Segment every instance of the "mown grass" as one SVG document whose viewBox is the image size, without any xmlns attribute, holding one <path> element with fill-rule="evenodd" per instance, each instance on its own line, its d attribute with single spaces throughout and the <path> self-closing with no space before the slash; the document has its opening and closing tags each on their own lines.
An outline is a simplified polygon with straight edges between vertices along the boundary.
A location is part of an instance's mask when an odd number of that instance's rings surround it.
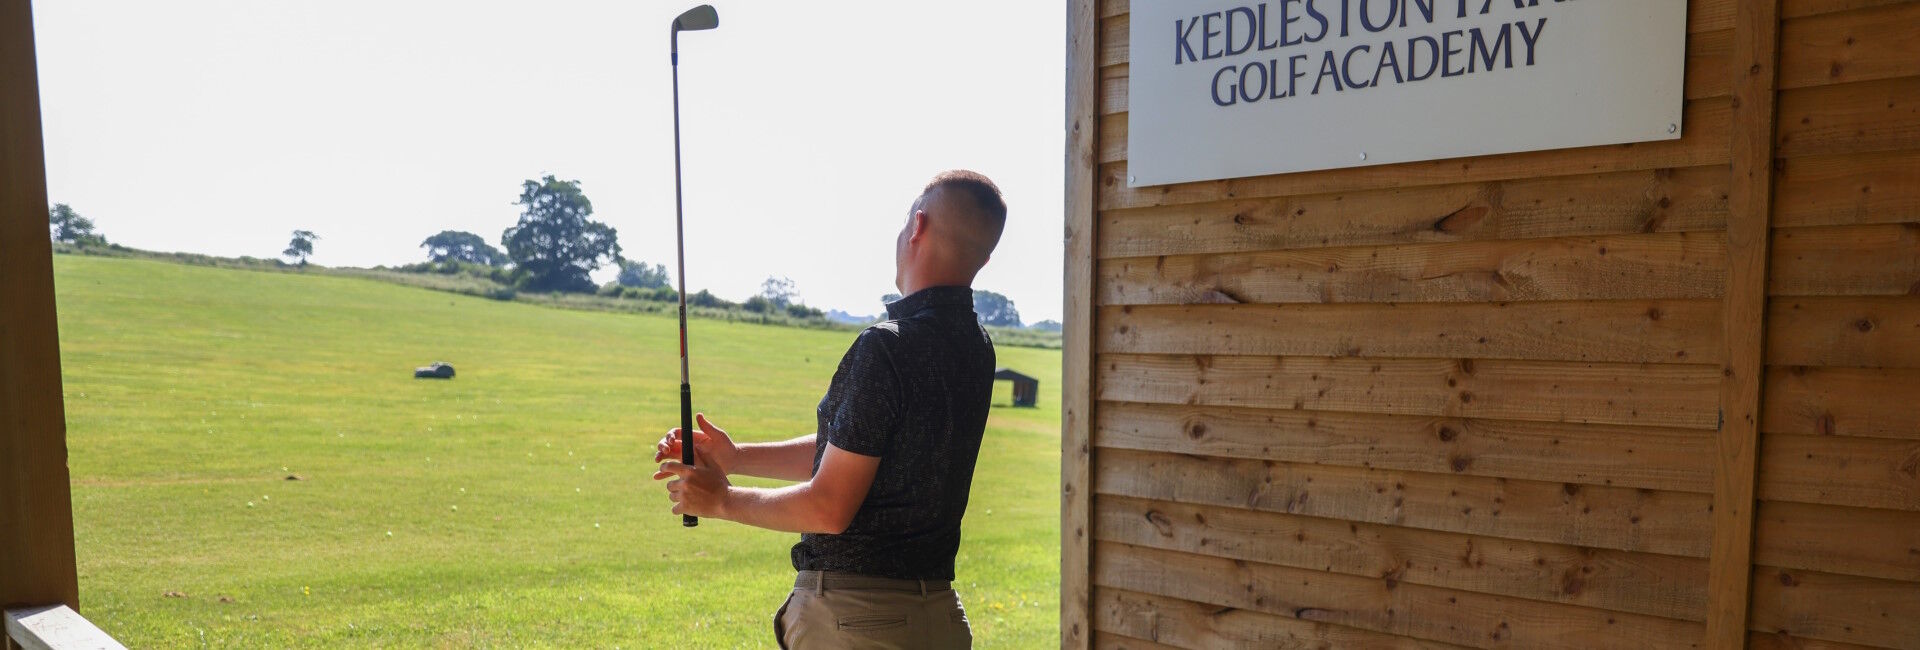
<svg viewBox="0 0 1920 650">
<path fill-rule="evenodd" d="M 652 480 L 651 443 L 677 420 L 676 324 L 672 318 L 544 308 L 328 275 L 231 270 L 130 259 L 60 255 L 55 260 L 83 612 L 129 647 L 770 647 L 770 618 L 792 579 L 786 551 L 796 537 L 715 521 L 684 530 Z M 1059 352 L 1003 346 L 1000 362 L 1042 379 L 1039 409 L 994 408 L 975 481 L 959 563 L 959 583 L 980 647 L 1039 647 L 1057 640 Z M 691 337 L 696 405 L 740 438 L 763 441 L 812 431 L 814 407 L 853 333 L 695 320 Z M 453 381 L 413 380 L 412 367 L 447 360 L 460 371 Z"/>
</svg>

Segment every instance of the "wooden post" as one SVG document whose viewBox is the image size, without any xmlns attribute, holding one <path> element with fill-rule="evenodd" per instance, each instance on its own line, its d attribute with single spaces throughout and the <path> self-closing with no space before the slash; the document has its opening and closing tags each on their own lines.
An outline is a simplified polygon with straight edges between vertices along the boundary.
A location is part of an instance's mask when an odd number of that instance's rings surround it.
<svg viewBox="0 0 1920 650">
<path fill-rule="evenodd" d="M 1736 7 L 1734 43 L 1731 148 L 1732 183 L 1729 196 L 1728 269 L 1724 316 L 1725 365 L 1721 396 L 1721 425 L 1715 437 L 1713 515 L 1713 535 L 1709 570 L 1706 648 L 1741 648 L 1745 645 L 1751 590 L 1753 519 L 1761 383 L 1764 375 L 1764 340 L 1776 108 L 1777 61 L 1779 56 L 1780 0 L 1741 0 Z"/>
<path fill-rule="evenodd" d="M 1090 648 L 1092 636 L 1090 609 L 1091 416 L 1093 409 L 1091 340 L 1094 332 L 1093 250 L 1095 234 L 1097 99 L 1097 24 L 1095 0 L 1067 0 L 1067 7 L 1065 187 L 1065 246 L 1062 437 L 1061 643 L 1063 650 Z"/>
<path fill-rule="evenodd" d="M 47 209 L 45 171 L 31 12 L 28 0 L 0 0 L 0 607 L 62 604 L 78 608 L 72 520 Z"/>
</svg>

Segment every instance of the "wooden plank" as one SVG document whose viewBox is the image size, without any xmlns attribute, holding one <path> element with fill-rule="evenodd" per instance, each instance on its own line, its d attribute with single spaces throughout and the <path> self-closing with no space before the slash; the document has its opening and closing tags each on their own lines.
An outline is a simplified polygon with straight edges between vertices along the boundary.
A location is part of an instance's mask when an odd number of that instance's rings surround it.
<svg viewBox="0 0 1920 650">
<path fill-rule="evenodd" d="M 1900 368 L 1920 368 L 1920 296 L 1903 297 L 1799 297 L 1778 299 L 1770 305 L 1767 326 L 1771 330 L 1767 343 L 1767 362 L 1774 365 Z"/>
<path fill-rule="evenodd" d="M 1097 18 L 1104 19 L 1128 14 L 1130 11 L 1130 0 L 1098 0 L 1096 12 Z"/>
<path fill-rule="evenodd" d="M 1169 595 L 1226 608 L 1245 609 L 1446 643 L 1546 649 L 1679 648 L 1698 643 L 1702 630 L 1698 623 L 1430 587 L 1412 584 L 1244 562 L 1102 542 L 1096 546 L 1095 582 L 1101 586 L 1151 594 Z"/>
<path fill-rule="evenodd" d="M 126 650 L 124 646 L 66 605 L 53 605 L 5 610 L 5 632 L 12 643 L 7 644 L 11 649 L 16 643 L 21 650 Z"/>
<path fill-rule="evenodd" d="M 1787 0 L 1783 7 L 1783 18 L 1796 18 L 1836 12 L 1916 2 L 1916 0 Z"/>
<path fill-rule="evenodd" d="M 1920 512 L 1920 441 L 1854 437 L 1768 434 L 1762 449 L 1758 490 L 1760 499 L 1890 509 Z"/>
<path fill-rule="evenodd" d="M 1130 87 L 1129 66 L 1124 64 L 1101 68 L 1099 79 L 1099 96 L 1100 116 L 1128 112 Z"/>
<path fill-rule="evenodd" d="M 1250 252 L 1290 249 L 1592 236 L 1725 230 L 1730 170 L 1724 165 L 1425 187 L 1153 207 L 1105 209 L 1101 214 L 1100 256 L 1123 257 Z"/>
<path fill-rule="evenodd" d="M 1710 437 L 1694 430 L 1324 412 L 1113 403 L 1100 403 L 1094 433 L 1096 447 L 1368 468 L 1706 493 L 1710 493 Z"/>
<path fill-rule="evenodd" d="M 1908 369 L 1812 368 L 1801 366 L 1769 369 L 1766 381 L 1762 428 L 1766 433 L 1881 437 L 1920 440 L 1920 401 L 1920 371 Z"/>
<path fill-rule="evenodd" d="M 1094 59 L 1098 48 L 1095 0 L 1068 0 L 1067 5 L 1067 74 L 1064 157 L 1065 244 L 1063 362 L 1062 375 L 1061 564 L 1060 625 L 1062 650 L 1085 650 L 1091 646 L 1089 523 L 1092 491 L 1090 481 L 1093 362 L 1092 339 L 1094 325 L 1093 295 L 1096 187 L 1094 160 L 1097 106 Z"/>
<path fill-rule="evenodd" d="M 1653 301 L 1365 304 L 1195 305 L 1145 305 L 1101 308 L 1095 344 L 1100 353 L 1406 358 L 1456 358 L 1635 363 L 1715 363 L 1719 361 L 1720 302 L 1707 300 L 1689 301 Z"/>
<path fill-rule="evenodd" d="M 1725 265 L 1724 237 L 1705 233 L 1658 233 L 1654 234 L 1510 241 L 1486 241 L 1110 259 L 1099 263 L 1101 305 L 1243 303 L 1559 301 L 1649 299 L 1718 299 L 1723 289 Z"/>
<path fill-rule="evenodd" d="M 1920 3 L 1902 2 L 1844 12 L 1788 20 L 1781 26 L 1780 87 L 1786 89 L 1920 75 L 1920 40 L 1913 37 L 1916 30 L 1920 30 Z"/>
<path fill-rule="evenodd" d="M 0 2 L 0 465 L 0 607 L 64 605 L 77 608 L 77 578 L 51 251 L 47 227 L 47 194 L 31 10 L 28 2 Z"/>
<path fill-rule="evenodd" d="M 1167 645 L 1141 639 L 1133 638 L 1110 632 L 1095 631 L 1092 638 L 1092 647 L 1099 648 L 1103 650 L 1182 650 L 1176 646 Z"/>
<path fill-rule="evenodd" d="M 1094 472 L 1096 493 L 1199 505 L 1220 506 L 1576 546 L 1702 557 L 1706 556 L 1709 496 L 1697 494 L 1314 465 L 1104 449 Z"/>
<path fill-rule="evenodd" d="M 1098 48 L 1095 63 L 1096 68 L 1128 63 L 1130 50 L 1130 15 L 1123 14 L 1102 18 L 1099 22 Z"/>
<path fill-rule="evenodd" d="M 1746 639 L 1760 399 L 1765 368 L 1762 354 L 1767 335 L 1766 289 L 1775 133 L 1781 0 L 1753 0 L 1736 4 L 1733 90 L 1729 155 L 1732 173 L 1728 227 L 1728 281 L 1723 314 L 1723 365 L 1718 410 L 1722 416 L 1714 439 L 1712 529 L 1706 647 L 1720 649 L 1742 647 Z"/>
<path fill-rule="evenodd" d="M 1777 175 L 1774 227 L 1789 227 L 1920 222 L 1920 151 L 1893 151 L 1856 154 L 1810 156 L 1776 161 Z"/>
<path fill-rule="evenodd" d="M 1253 610 L 1205 604 L 1169 597 L 1111 588 L 1102 588 L 1095 591 L 1096 628 L 1134 637 L 1145 637 L 1173 644 L 1161 647 L 1211 648 L 1365 648 L 1373 650 L 1453 650 L 1460 646 L 1346 627 Z"/>
<path fill-rule="evenodd" d="M 1749 633 L 1747 647 L 1752 650 L 1883 650 L 1873 647 L 1811 639 L 1798 638 L 1784 633 L 1764 633 L 1755 631 Z"/>
<path fill-rule="evenodd" d="M 1910 650 L 1920 648 L 1920 585 L 1909 582 L 1761 566 L 1755 568 L 1753 578 L 1753 629 L 1765 633 L 1785 633 L 1791 636 Z"/>
<path fill-rule="evenodd" d="M 1920 296 L 1920 223 L 1807 228 L 1783 228 L 1774 230 L 1768 293 L 1774 296 Z"/>
<path fill-rule="evenodd" d="M 1779 127 L 1777 135 L 1777 155 L 1784 158 L 1817 155 L 1920 150 L 1920 76 L 1782 91 L 1779 96 Z"/>
<path fill-rule="evenodd" d="M 1911 512 L 1782 502 L 1762 502 L 1758 511 L 1754 562 L 1764 565 L 1914 582 L 1920 582 L 1920 513 Z"/>
<path fill-rule="evenodd" d="M 1105 401 L 1303 409 L 1307 410 L 1714 429 L 1718 421 L 1716 398 L 1721 376 L 1719 367 L 1660 364 L 1616 364 L 1473 360 L 1373 360 L 1356 358 L 1226 357 L 1105 354 L 1096 369 L 1096 396 Z"/>
<path fill-rule="evenodd" d="M 1706 562 L 1700 559 L 1575 547 L 1282 514 L 1107 496 L 1096 510 L 1095 540 L 1376 579 L 1696 621 L 1705 617 Z"/>
</svg>

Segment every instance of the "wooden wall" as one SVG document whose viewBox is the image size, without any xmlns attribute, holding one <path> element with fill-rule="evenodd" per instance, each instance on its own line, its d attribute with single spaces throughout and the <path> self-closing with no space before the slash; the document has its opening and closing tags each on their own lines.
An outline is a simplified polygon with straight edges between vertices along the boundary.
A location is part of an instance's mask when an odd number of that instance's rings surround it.
<svg viewBox="0 0 1920 650">
<path fill-rule="evenodd" d="M 78 608 L 77 584 L 54 295 L 40 111 L 30 9 L 27 0 L 0 0 L 0 607 L 63 604 Z"/>
<path fill-rule="evenodd" d="M 1680 140 L 1128 189 L 1128 0 L 1068 0 L 1067 348 L 1063 453 L 1063 647 L 1684 648 L 1920 648 L 1920 2 L 1909 0 L 1690 0 L 1685 137 Z"/>
</svg>

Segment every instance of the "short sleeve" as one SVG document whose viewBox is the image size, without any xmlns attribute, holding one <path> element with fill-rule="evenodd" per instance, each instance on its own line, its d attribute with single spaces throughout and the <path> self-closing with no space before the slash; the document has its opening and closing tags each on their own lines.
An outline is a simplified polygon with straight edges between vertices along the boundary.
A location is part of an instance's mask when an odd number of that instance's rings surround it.
<svg viewBox="0 0 1920 650">
<path fill-rule="evenodd" d="M 831 390 L 840 397 L 824 433 L 828 442 L 843 450 L 874 457 L 883 456 L 903 410 L 902 387 L 891 357 L 891 343 L 895 333 L 883 324 L 863 331 L 843 359 Z"/>
</svg>

